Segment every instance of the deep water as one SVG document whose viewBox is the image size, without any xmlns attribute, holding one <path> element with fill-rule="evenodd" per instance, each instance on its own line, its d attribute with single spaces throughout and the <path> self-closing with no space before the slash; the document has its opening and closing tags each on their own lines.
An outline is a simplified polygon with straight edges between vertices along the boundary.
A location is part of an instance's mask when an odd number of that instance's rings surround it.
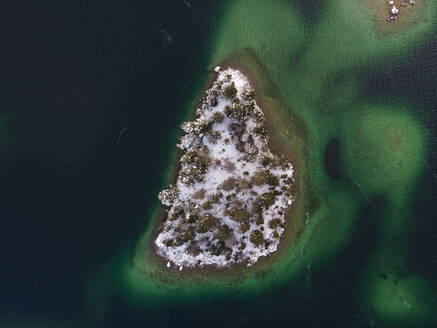
<svg viewBox="0 0 437 328">
<path fill-rule="evenodd" d="M 219 4 L 219 0 L 161 0 L 157 1 L 48 3 L 10 4 L 0 12 L 1 39 L 4 50 L 1 54 L 2 87 L 0 93 L 0 134 L 4 139 L 0 144 L 0 216 L 0 327 L 265 327 L 274 323 L 294 327 L 386 327 L 362 303 L 356 288 L 378 242 L 383 239 L 382 218 L 386 209 L 386 200 L 379 197 L 370 198 L 360 206 L 355 222 L 358 227 L 350 241 L 333 260 L 314 271 L 309 266 L 305 275 L 294 281 L 277 286 L 248 301 L 209 299 L 187 307 L 182 305 L 150 309 L 131 306 L 116 296 L 117 281 L 102 269 L 121 248 L 130 254 L 147 223 L 146 213 L 156 205 L 156 196 L 164 179 L 179 131 L 177 124 L 186 116 L 187 99 L 206 83 L 211 33 Z M 359 72 L 364 85 L 358 99 L 381 101 L 394 95 L 411 105 L 420 121 L 426 127 L 430 144 L 423 176 L 411 192 L 413 196 L 410 232 L 404 242 L 408 250 L 407 267 L 437 286 L 437 143 L 437 36 L 407 56 L 392 57 L 387 63 L 364 68 Z M 323 154 L 325 169 L 334 183 L 348 184 L 339 154 L 344 146 L 341 137 L 331 140 Z M 323 1 L 297 1 L 307 26 L 315 25 L 322 15 Z M 100 281 L 107 293 L 102 295 L 102 287 L 89 288 L 90 281 Z M 396 279 L 384 272 L 380 272 L 381 280 Z M 296 59 L 303 50 L 297 49 Z"/>
</svg>

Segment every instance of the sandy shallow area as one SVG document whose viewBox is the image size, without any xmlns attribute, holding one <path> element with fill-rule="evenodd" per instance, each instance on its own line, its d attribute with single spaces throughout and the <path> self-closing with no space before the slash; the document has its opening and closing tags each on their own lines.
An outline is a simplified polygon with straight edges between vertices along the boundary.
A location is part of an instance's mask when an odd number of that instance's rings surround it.
<svg viewBox="0 0 437 328">
<path fill-rule="evenodd" d="M 384 34 L 390 34 L 402 32 L 420 22 L 426 20 L 425 15 L 427 8 L 427 4 L 428 0 L 415 0 L 411 2 L 410 0 L 393 0 L 393 4 L 387 0 L 365 0 L 365 4 L 371 8 L 374 12 L 376 29 Z"/>
</svg>

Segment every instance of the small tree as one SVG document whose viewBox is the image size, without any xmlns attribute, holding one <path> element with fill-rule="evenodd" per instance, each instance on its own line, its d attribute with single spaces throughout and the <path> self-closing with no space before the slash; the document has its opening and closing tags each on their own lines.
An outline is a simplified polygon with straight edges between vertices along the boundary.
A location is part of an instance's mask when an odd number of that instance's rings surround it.
<svg viewBox="0 0 437 328">
<path fill-rule="evenodd" d="M 216 123 L 221 123 L 224 119 L 224 115 L 220 112 L 214 112 L 212 116 L 212 120 Z"/>
<path fill-rule="evenodd" d="M 233 81 L 231 84 L 226 87 L 225 86 L 224 93 L 225 97 L 231 100 L 234 99 L 237 93 L 237 88 L 236 90 L 235 85 Z"/>
<path fill-rule="evenodd" d="M 262 244 L 264 240 L 262 232 L 259 231 L 259 230 L 255 230 L 251 233 L 250 237 L 250 241 L 256 246 L 258 246 Z"/>
</svg>

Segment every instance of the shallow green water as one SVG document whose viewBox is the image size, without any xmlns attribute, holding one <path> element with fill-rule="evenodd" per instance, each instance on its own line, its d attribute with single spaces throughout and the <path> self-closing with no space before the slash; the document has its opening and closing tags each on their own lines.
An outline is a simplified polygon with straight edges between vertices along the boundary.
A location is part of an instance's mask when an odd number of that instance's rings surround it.
<svg viewBox="0 0 437 328">
<path fill-rule="evenodd" d="M 270 1 L 268 9 L 264 8 L 266 2 L 241 1 L 230 4 L 230 13 L 223 23 L 223 29 L 218 34 L 217 49 L 213 62 L 228 54 L 228 48 L 223 45 L 236 44 L 255 50 L 269 71 L 291 108 L 303 117 L 311 133 L 309 149 L 310 153 L 311 183 L 324 200 L 315 214 L 307 234 L 311 235 L 307 251 L 300 255 L 315 264 L 332 256 L 336 249 L 346 246 L 348 235 L 356 228 L 354 215 L 364 200 L 369 202 L 372 197 L 383 197 L 387 203 L 381 219 L 383 228 L 381 245 L 377 246 L 374 257 L 389 259 L 384 261 L 371 259 L 369 272 L 363 274 L 363 290 L 369 283 L 378 288 L 386 288 L 376 272 L 401 271 L 407 269 L 403 258 L 406 254 L 401 240 L 408 231 L 410 220 L 410 192 L 421 176 L 424 160 L 428 157 L 426 129 L 414 115 L 414 110 L 394 99 L 385 99 L 383 103 L 375 103 L 371 100 L 357 99 L 362 76 L 358 70 L 367 65 L 382 65 L 390 62 L 390 58 L 404 54 L 425 42 L 435 24 L 435 8 L 429 8 L 429 24 L 418 25 L 405 33 L 384 37 L 375 33 L 370 10 L 363 5 L 352 1 L 334 1 L 324 4 L 320 21 L 309 29 L 305 25 L 297 8 L 280 1 Z M 390 297 L 371 292 L 364 302 L 378 314 L 386 320 L 400 318 L 428 322 L 427 318 L 433 317 L 433 310 L 429 303 L 430 285 L 423 279 L 407 275 L 393 289 L 404 296 L 402 302 L 390 302 Z M 324 172 L 321 155 L 326 144 L 332 137 L 340 137 L 343 146 L 341 159 L 344 169 L 345 178 L 342 184 L 332 183 Z M 269 43 L 264 49 L 258 45 L 265 43 L 264 36 L 245 28 L 246 18 L 254 8 L 269 12 L 277 10 L 276 19 L 262 24 L 274 31 L 276 44 Z M 336 222 L 329 219 L 330 216 L 341 216 Z M 288 267 L 283 275 L 292 276 Z M 406 306 L 411 298 L 414 305 Z M 425 292 L 421 296 L 416 287 Z M 249 16 L 259 21 L 256 14 Z M 340 81 L 338 91 L 335 82 Z"/>
</svg>

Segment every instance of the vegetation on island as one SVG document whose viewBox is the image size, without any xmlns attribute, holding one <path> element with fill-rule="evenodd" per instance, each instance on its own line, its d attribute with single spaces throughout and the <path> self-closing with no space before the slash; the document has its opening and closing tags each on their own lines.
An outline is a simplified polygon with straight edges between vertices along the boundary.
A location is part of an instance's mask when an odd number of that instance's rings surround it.
<svg viewBox="0 0 437 328">
<path fill-rule="evenodd" d="M 181 166 L 176 183 L 160 193 L 159 198 L 167 208 L 168 218 L 163 224 L 161 232 L 155 242 L 159 254 L 175 264 L 191 266 L 209 264 L 220 266 L 246 261 L 250 264 L 276 250 L 285 226 L 285 210 L 291 205 L 293 177 L 293 168 L 285 158 L 273 154 L 269 151 L 266 139 L 267 132 L 264 115 L 255 102 L 255 93 L 240 72 L 230 69 L 219 74 L 218 79 L 202 101 L 197 112 L 197 120 L 183 123 L 182 128 L 185 132 L 178 146 L 184 152 L 180 160 Z"/>
</svg>

